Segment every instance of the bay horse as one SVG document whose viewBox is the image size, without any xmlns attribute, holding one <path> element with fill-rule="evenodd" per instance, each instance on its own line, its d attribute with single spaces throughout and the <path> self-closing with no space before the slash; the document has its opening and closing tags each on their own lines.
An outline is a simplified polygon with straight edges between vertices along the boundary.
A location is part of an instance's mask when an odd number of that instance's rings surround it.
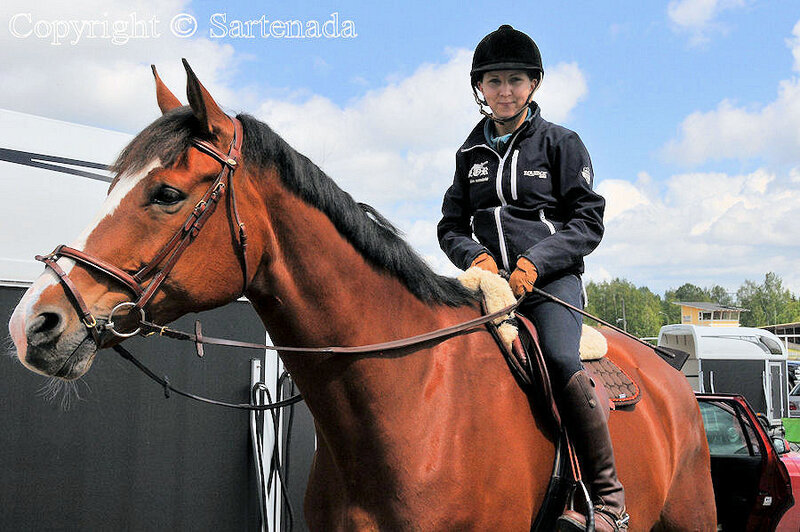
<svg viewBox="0 0 800 532">
<path fill-rule="evenodd" d="M 72 381 L 87 372 L 98 351 L 122 339 L 99 327 L 120 303 L 158 323 L 167 323 L 185 314 L 218 307 L 246 294 L 276 344 L 291 346 L 357 346 L 410 337 L 480 316 L 476 295 L 449 278 L 436 275 L 379 214 L 356 203 L 313 163 L 294 150 L 266 125 L 244 113 L 232 119 L 217 105 L 186 63 L 189 106 L 183 106 L 155 73 L 158 103 L 163 114 L 130 142 L 114 165 L 116 176 L 97 219 L 69 246 L 77 253 L 49 257 L 49 266 L 24 295 L 9 324 L 19 360 L 32 371 Z M 431 345 L 389 353 L 338 355 L 280 353 L 314 417 L 318 443 L 305 499 L 305 517 L 312 530 L 529 530 L 544 497 L 555 454 L 554 439 L 545 413 L 521 391 L 488 330 L 481 328 Z M 642 399 L 633 409 L 611 412 L 609 426 L 615 445 L 619 476 L 626 489 L 631 530 L 717 530 L 708 448 L 698 405 L 685 378 L 647 348 L 605 328 L 610 358 L 640 384 Z M 183 228 L 192 234 L 174 262 L 163 249 Z M 131 304 L 132 278 L 141 284 L 160 277 L 159 285 Z M 220 206 L 216 215 L 201 212 L 212 200 Z M 169 267 L 151 268 L 153 262 L 170 262 Z M 80 253 L 95 263 L 78 260 Z M 60 282 L 57 269 L 69 280 Z"/>
</svg>

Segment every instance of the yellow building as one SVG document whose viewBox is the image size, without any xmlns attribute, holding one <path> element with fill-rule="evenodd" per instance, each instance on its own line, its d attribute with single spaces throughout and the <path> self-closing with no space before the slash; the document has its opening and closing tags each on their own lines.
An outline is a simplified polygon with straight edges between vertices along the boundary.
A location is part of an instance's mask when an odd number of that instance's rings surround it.
<svg viewBox="0 0 800 532">
<path fill-rule="evenodd" d="M 681 323 L 703 326 L 726 327 L 738 327 L 740 313 L 748 311 L 746 309 L 706 302 L 674 302 L 673 304 L 681 306 Z"/>
</svg>

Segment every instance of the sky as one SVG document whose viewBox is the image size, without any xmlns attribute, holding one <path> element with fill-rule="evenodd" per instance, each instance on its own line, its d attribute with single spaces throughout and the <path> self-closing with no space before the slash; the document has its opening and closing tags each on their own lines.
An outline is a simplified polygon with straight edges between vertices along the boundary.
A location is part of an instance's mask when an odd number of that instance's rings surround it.
<svg viewBox="0 0 800 532">
<path fill-rule="evenodd" d="M 659 293 L 687 282 L 735 290 L 747 279 L 760 282 L 769 270 L 783 277 L 785 286 L 800 295 L 800 250 L 795 232 L 800 216 L 800 7 L 796 0 L 537 1 L 471 4 L 412 0 L 395 3 L 336 1 L 267 2 L 154 0 L 133 1 L 79 0 L 70 3 L 6 0 L 0 7 L 0 108 L 134 134 L 158 117 L 150 65 L 155 64 L 168 86 L 185 102 L 185 74 L 179 59 L 186 57 L 203 83 L 228 112 L 247 112 L 264 121 L 316 163 L 357 200 L 372 204 L 404 231 L 407 239 L 437 271 L 450 275 L 458 273 L 438 247 L 435 228 L 440 216 L 441 198 L 453 178 L 455 152 L 480 117 L 468 83 L 472 51 L 483 36 L 506 22 L 531 35 L 542 51 L 545 81 L 535 97 L 545 118 L 578 132 L 592 156 L 596 189 L 607 199 L 605 239 L 587 259 L 586 280 L 603 281 L 620 277 Z"/>
</svg>

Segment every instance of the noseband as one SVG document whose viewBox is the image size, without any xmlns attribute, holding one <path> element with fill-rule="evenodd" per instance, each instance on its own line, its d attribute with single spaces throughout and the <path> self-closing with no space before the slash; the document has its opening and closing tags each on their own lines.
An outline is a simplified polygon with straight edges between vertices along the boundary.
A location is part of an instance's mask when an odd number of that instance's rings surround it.
<svg viewBox="0 0 800 532">
<path fill-rule="evenodd" d="M 229 117 L 233 125 L 234 133 L 227 155 L 221 152 L 209 142 L 201 139 L 192 139 L 192 146 L 221 163 L 221 171 L 182 225 L 151 261 L 136 272 L 131 274 L 101 259 L 65 245 L 60 245 L 52 252 L 46 256 L 37 255 L 35 259 L 42 262 L 56 274 L 68 297 L 99 347 L 101 329 L 108 329 L 118 337 L 129 337 L 140 333 L 140 327 L 127 333 L 116 329 L 113 320 L 114 315 L 126 309 L 130 313 L 139 312 L 139 323 L 145 319 L 144 308 L 159 289 L 185 250 L 197 236 L 214 211 L 228 186 L 228 199 L 233 222 L 238 227 L 238 248 L 243 277 L 243 293 L 247 286 L 248 278 L 246 254 L 247 238 L 244 225 L 241 221 L 238 211 L 232 177 L 240 162 L 243 133 L 241 122 L 237 118 Z M 121 303 L 113 308 L 104 325 L 100 325 L 89 309 L 77 288 L 64 270 L 56 263 L 62 257 L 71 259 L 104 274 L 127 288 L 137 300 Z"/>
</svg>

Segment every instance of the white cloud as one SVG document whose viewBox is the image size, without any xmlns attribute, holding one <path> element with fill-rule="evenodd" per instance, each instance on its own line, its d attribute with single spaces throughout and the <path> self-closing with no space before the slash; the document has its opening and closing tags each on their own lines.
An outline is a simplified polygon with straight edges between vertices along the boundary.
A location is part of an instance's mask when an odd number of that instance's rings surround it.
<svg viewBox="0 0 800 532">
<path fill-rule="evenodd" d="M 745 0 L 671 0 L 667 8 L 668 17 L 678 30 L 690 33 L 690 44 L 695 45 L 703 44 L 709 40 L 710 33 L 717 31 L 724 31 L 724 27 L 715 20 L 722 11 L 744 6 L 746 4 Z"/>
<path fill-rule="evenodd" d="M 181 99 L 185 102 L 185 76 L 179 58 L 186 57 L 205 84 L 221 101 L 233 101 L 225 80 L 238 65 L 231 46 L 200 38 L 178 39 L 169 32 L 169 22 L 176 13 L 191 11 L 188 0 L 141 0 L 131 3 L 85 0 L 74 2 L 47 2 L 34 5 L 26 1 L 4 2 L 0 7 L 0 18 L 5 26 L 0 33 L 0 107 L 69 121 L 86 123 L 87 109 L 92 113 L 92 124 L 119 130 L 132 131 L 139 130 L 146 121 L 141 117 L 156 118 L 159 113 L 155 101 L 150 63 L 155 63 L 163 77 Z M 40 40 L 35 33 L 23 38 L 14 36 L 8 26 L 13 16 L 20 13 L 31 15 L 17 20 L 15 30 L 18 35 L 26 35 L 41 21 L 44 30 L 55 21 L 98 21 L 108 23 L 108 31 L 95 24 L 95 38 L 90 38 L 86 30 L 80 38 L 74 30 L 63 38 L 60 45 L 52 45 L 53 36 Z M 116 21 L 130 22 L 132 14 L 142 23 L 137 31 L 149 37 L 131 39 L 121 45 L 114 45 L 109 38 L 100 38 L 105 32 L 112 37 Z M 157 20 L 158 37 L 153 36 L 145 26 L 154 16 Z"/>
<path fill-rule="evenodd" d="M 704 112 L 694 112 L 684 119 L 680 127 L 680 138 L 668 143 L 663 151 L 668 161 L 689 165 L 727 158 L 736 159 L 747 159 L 759 157 L 771 162 L 783 163 L 795 161 L 800 147 L 800 78 L 780 82 L 777 99 L 761 108 L 740 107 L 728 100 L 722 101 L 715 110 Z"/>
<path fill-rule="evenodd" d="M 800 151 L 800 78 L 794 77 L 779 83 L 776 99 L 766 105 L 752 106 L 741 106 L 727 99 L 719 103 L 716 109 L 704 112 L 698 111 L 687 116 L 681 124 L 679 138 L 668 143 L 662 152 L 670 162 L 689 165 L 700 164 L 710 160 L 760 158 L 769 163 L 790 164 L 797 162 Z M 793 37 L 786 40 L 795 60 L 794 69 L 800 72 L 800 20 L 793 28 Z"/>
<path fill-rule="evenodd" d="M 794 291 L 800 291 L 800 276 L 795 274 L 797 262 L 800 258 L 792 231 L 800 202 L 800 183 L 792 177 L 800 173 L 800 166 L 784 176 L 762 169 L 744 175 L 729 175 L 722 173 L 687 173 L 673 176 L 654 192 L 650 182 L 639 180 L 635 185 L 625 181 L 605 180 L 598 185 L 598 190 L 607 200 L 610 210 L 605 219 L 606 231 L 603 242 L 589 260 L 591 277 L 606 278 L 593 272 L 614 272 L 612 276 L 627 277 L 658 291 L 671 287 L 669 279 L 675 279 L 675 285 L 687 282 L 703 285 L 718 283 L 735 288 L 746 278 L 758 280 L 768 271 L 778 272 Z"/>
<path fill-rule="evenodd" d="M 792 37 L 787 40 L 787 45 L 791 48 L 794 59 L 794 64 L 793 66 L 795 71 L 800 71 L 800 21 L 798 21 L 793 28 Z"/>
</svg>

